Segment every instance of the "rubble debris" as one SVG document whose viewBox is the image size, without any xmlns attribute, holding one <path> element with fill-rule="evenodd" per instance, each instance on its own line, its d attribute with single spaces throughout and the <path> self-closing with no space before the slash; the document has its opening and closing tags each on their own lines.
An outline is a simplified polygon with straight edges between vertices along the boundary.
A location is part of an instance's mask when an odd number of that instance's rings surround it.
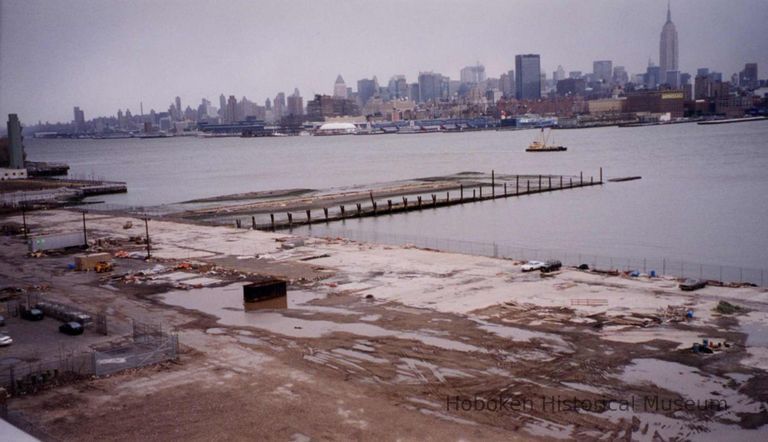
<svg viewBox="0 0 768 442">
<path fill-rule="evenodd" d="M 714 310 L 719 313 L 724 314 L 734 314 L 744 312 L 745 310 L 743 307 L 721 300 L 715 308 Z"/>
</svg>

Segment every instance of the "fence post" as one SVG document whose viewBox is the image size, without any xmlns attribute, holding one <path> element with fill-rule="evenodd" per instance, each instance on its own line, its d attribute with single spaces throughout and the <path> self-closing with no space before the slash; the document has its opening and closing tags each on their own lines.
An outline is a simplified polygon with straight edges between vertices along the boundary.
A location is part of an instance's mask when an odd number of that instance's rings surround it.
<svg viewBox="0 0 768 442">
<path fill-rule="evenodd" d="M 492 170 L 492 198 L 496 197 L 495 196 L 495 172 L 496 171 Z"/>
</svg>

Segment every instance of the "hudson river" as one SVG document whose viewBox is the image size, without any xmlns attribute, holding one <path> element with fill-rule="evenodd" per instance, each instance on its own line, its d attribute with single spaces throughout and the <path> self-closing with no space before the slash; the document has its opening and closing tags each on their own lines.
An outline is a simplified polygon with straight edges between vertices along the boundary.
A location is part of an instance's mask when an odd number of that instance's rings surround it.
<svg viewBox="0 0 768 442">
<path fill-rule="evenodd" d="M 261 190 L 293 188 L 325 188 L 493 169 L 498 173 L 596 175 L 602 165 L 606 178 L 640 175 L 640 180 L 518 198 L 510 198 L 419 212 L 331 224 L 331 229 L 395 235 L 402 234 L 494 243 L 508 246 L 636 258 L 661 258 L 768 269 L 768 121 L 706 126 L 690 124 L 633 128 L 604 128 L 554 131 L 557 143 L 569 146 L 566 153 L 526 153 L 524 149 L 538 133 L 534 131 L 366 136 L 198 139 L 194 138 L 99 140 L 46 140 L 29 138 L 25 140 L 29 160 L 67 162 L 71 167 L 70 175 L 128 182 L 128 194 L 98 197 L 108 203 L 146 206 L 176 202 L 197 198 Z"/>
</svg>

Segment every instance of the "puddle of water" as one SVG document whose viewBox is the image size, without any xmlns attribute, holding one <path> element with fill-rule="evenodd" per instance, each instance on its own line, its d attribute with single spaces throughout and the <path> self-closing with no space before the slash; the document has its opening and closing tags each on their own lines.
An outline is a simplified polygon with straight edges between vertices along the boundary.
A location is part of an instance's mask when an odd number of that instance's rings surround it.
<svg viewBox="0 0 768 442">
<path fill-rule="evenodd" d="M 768 348 L 768 314 L 754 311 L 756 312 L 751 312 L 739 318 L 740 327 L 742 332 L 748 335 L 746 342 L 747 346 L 761 347 Z"/>
<path fill-rule="evenodd" d="M 476 319 L 474 321 L 479 324 L 479 328 L 483 330 L 497 335 L 504 338 L 519 342 L 530 342 L 534 339 L 554 344 L 554 347 L 563 351 L 570 352 L 570 345 L 559 336 L 553 334 L 540 332 L 514 327 L 496 324 Z"/>
<path fill-rule="evenodd" d="M 243 305 L 242 286 L 246 283 L 241 282 L 222 287 L 204 288 L 185 291 L 172 291 L 159 296 L 165 303 L 199 311 L 217 316 L 221 325 L 252 327 L 283 335 L 300 338 L 315 338 L 334 333 L 348 333 L 359 336 L 374 337 L 392 336 L 401 339 L 416 340 L 428 345 L 445 349 L 467 352 L 487 352 L 485 349 L 444 338 L 416 332 L 406 332 L 390 330 L 374 325 L 365 323 L 338 323 L 326 320 L 313 320 L 291 317 L 272 311 L 254 311 L 246 312 Z M 288 300 L 290 305 L 292 293 L 288 292 Z"/>
<path fill-rule="evenodd" d="M 677 363 L 653 359 L 634 359 L 631 364 L 625 367 L 623 373 L 619 376 L 622 381 L 632 384 L 653 384 L 666 390 L 674 392 L 702 404 L 712 401 L 726 400 L 729 409 L 717 412 L 718 418 L 739 422 L 740 418 L 735 413 L 755 413 L 760 411 L 760 404 L 730 388 L 726 387 L 728 379 L 705 374 L 692 367 Z"/>
</svg>

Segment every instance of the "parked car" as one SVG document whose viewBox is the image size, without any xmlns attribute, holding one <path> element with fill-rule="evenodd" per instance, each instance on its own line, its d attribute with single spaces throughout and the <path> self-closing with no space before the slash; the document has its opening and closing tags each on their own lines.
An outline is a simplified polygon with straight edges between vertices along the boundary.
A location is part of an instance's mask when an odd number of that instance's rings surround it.
<svg viewBox="0 0 768 442">
<path fill-rule="evenodd" d="M 83 334 L 84 329 L 82 325 L 78 322 L 71 321 L 61 325 L 58 330 L 62 333 L 70 335 L 79 335 Z"/>
<path fill-rule="evenodd" d="M 22 308 L 20 314 L 22 319 L 33 321 L 38 321 L 44 319 L 44 313 L 40 309 L 34 308 L 30 309 Z"/>
<path fill-rule="evenodd" d="M 528 261 L 527 263 L 522 265 L 521 269 L 523 272 L 527 272 L 539 270 L 543 267 L 545 263 L 540 261 Z"/>
<path fill-rule="evenodd" d="M 10 336 L 3 334 L 4 335 L 0 335 L 0 346 L 7 346 L 12 344 L 13 342 L 12 338 Z"/>
<path fill-rule="evenodd" d="M 558 260 L 547 260 L 541 268 L 541 272 L 550 272 L 558 270 L 562 267 L 562 263 Z"/>
<path fill-rule="evenodd" d="M 679 284 L 679 288 L 684 291 L 692 291 L 704 288 L 707 284 L 705 280 L 688 278 Z"/>
</svg>

